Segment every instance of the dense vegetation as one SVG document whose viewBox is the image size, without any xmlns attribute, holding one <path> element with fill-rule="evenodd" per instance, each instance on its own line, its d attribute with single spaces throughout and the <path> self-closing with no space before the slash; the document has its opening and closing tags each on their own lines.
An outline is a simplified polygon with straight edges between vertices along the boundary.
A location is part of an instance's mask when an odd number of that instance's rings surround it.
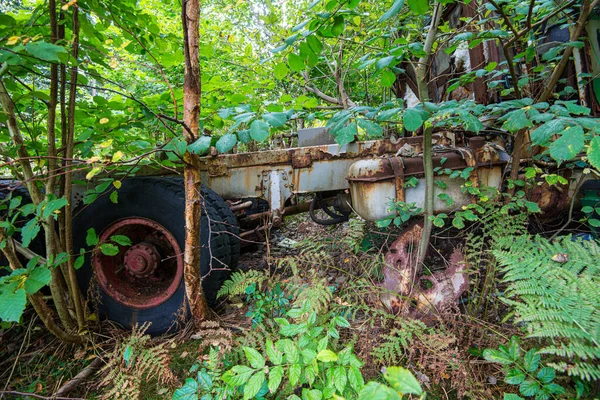
<svg viewBox="0 0 600 400">
<path fill-rule="evenodd" d="M 75 389 L 82 397 L 204 399 L 242 398 L 363 399 L 434 398 L 591 398 L 598 394 L 600 348 L 599 249 L 594 229 L 600 227 L 598 204 L 575 208 L 577 193 L 586 180 L 597 180 L 600 167 L 600 123 L 592 115 L 590 92 L 598 81 L 592 70 L 584 71 L 576 64 L 591 47 L 585 25 L 595 15 L 599 0 L 459 0 L 202 1 L 198 29 L 201 100 L 190 124 L 189 99 L 190 33 L 182 28 L 182 11 L 195 1 L 119 0 L 7 0 L 0 5 L 0 173 L 22 183 L 0 192 L 0 246 L 5 274 L 0 275 L 0 342 L 13 338 L 22 350 L 33 333 L 61 343 L 62 358 L 39 352 L 46 365 L 30 372 L 18 353 L 2 376 L 4 393 L 30 392 L 49 396 L 95 357 L 104 363 L 94 384 Z M 87 252 L 75 253 L 72 240 L 73 185 L 86 186 L 82 204 L 88 205 L 110 192 L 110 202 L 118 204 L 122 182 L 150 168 L 176 173 L 202 155 L 294 147 L 298 128 L 325 126 L 338 143 L 422 135 L 425 193 L 423 210 L 402 202 L 390 205 L 396 214 L 372 226 L 355 217 L 341 227 L 315 230 L 281 254 L 273 254 L 269 241 L 260 269 L 235 272 L 219 291 L 219 298 L 238 311 L 226 312 L 219 323 L 198 318 L 177 336 L 152 340 L 142 325 L 125 334 L 97 317 L 78 285 L 76 273 L 93 250 L 111 256 L 132 242 L 119 234 L 100 244 L 97 231 L 87 231 Z M 427 312 L 425 318 L 391 314 L 382 304 L 383 255 L 396 236 L 417 218 L 423 220 L 423 234 L 416 252 L 420 274 L 433 276 L 448 265 L 443 247 L 462 248 L 471 287 L 454 307 Z M 432 134 L 443 131 L 459 132 L 468 137 L 500 138 L 510 157 L 501 191 L 474 185 L 469 170 L 453 171 L 433 166 Z M 434 187 L 443 188 L 442 174 L 461 181 L 474 202 L 451 215 L 433 213 Z M 571 196 L 558 219 L 545 214 L 530 194 L 542 187 Z M 555 26 L 566 32 L 569 40 L 547 42 Z M 46 330 L 33 330 L 38 317 Z M 29 378 L 47 372 L 48 380 Z M 438 200 L 453 201 L 443 192 Z M 591 233 L 577 238 L 566 233 Z"/>
</svg>

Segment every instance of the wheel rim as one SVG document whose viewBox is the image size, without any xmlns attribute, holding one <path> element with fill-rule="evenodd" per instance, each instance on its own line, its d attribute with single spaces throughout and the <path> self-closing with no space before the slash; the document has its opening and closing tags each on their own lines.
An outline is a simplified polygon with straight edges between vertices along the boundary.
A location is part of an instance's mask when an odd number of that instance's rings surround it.
<svg viewBox="0 0 600 400">
<path fill-rule="evenodd" d="M 183 254 L 177 241 L 171 232 L 156 222 L 142 217 L 132 217 L 119 220 L 114 222 L 104 229 L 99 238 L 100 243 L 111 243 L 118 246 L 119 253 L 113 256 L 103 255 L 98 247 L 95 251 L 92 260 L 92 265 L 96 275 L 98 283 L 105 293 L 120 303 L 133 308 L 144 309 L 155 307 L 167 301 L 177 290 L 183 276 Z M 120 246 L 109 238 L 116 235 L 125 235 L 131 240 L 131 246 Z"/>
</svg>

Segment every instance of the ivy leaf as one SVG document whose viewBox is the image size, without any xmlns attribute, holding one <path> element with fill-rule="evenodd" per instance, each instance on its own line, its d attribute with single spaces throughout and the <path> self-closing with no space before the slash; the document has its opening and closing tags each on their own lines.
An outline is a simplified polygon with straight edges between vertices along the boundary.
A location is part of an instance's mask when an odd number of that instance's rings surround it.
<svg viewBox="0 0 600 400">
<path fill-rule="evenodd" d="M 403 119 L 405 127 L 408 131 L 415 131 L 423 125 L 423 121 L 421 113 L 416 110 L 411 108 L 406 110 L 404 114 L 404 118 Z"/>
<path fill-rule="evenodd" d="M 428 10 L 429 7 L 428 0 L 408 0 L 408 4 L 410 8 L 415 14 L 420 15 L 425 14 Z"/>
<path fill-rule="evenodd" d="M 212 137 L 208 136 L 201 136 L 201 137 L 197 139 L 194 143 L 190 144 L 187 148 L 189 152 L 196 154 L 201 155 L 205 154 L 209 149 L 211 144 Z"/>
<path fill-rule="evenodd" d="M 45 61 L 52 62 L 60 62 L 60 55 L 66 55 L 67 51 L 63 47 L 41 41 L 32 42 L 30 41 L 25 48 L 28 53 L 37 58 Z"/>
<path fill-rule="evenodd" d="M 571 159 L 577 155 L 584 147 L 584 134 L 582 126 L 576 126 L 574 127 L 567 127 L 560 138 L 553 142 L 548 149 L 552 158 L 559 162 Z"/>
<path fill-rule="evenodd" d="M 100 245 L 100 250 L 104 255 L 109 256 L 114 256 L 118 254 L 119 250 L 117 246 L 113 244 L 109 243 L 104 243 Z"/>
<path fill-rule="evenodd" d="M 198 400 L 198 385 L 197 381 L 192 378 L 187 378 L 183 386 L 175 391 L 172 396 L 172 400 Z"/>
<path fill-rule="evenodd" d="M 26 294 L 23 289 L 13 290 L 17 287 L 17 283 L 3 287 L 0 293 L 0 320 L 8 322 L 18 322 L 25 308 L 26 302 Z"/>
<path fill-rule="evenodd" d="M 51 274 L 49 269 L 44 267 L 37 267 L 30 273 L 25 283 L 24 288 L 27 294 L 31 295 L 37 292 L 51 281 Z"/>
<path fill-rule="evenodd" d="M 379 19 L 379 23 L 383 22 L 391 18 L 399 13 L 404 4 L 404 0 L 396 0 L 393 4 L 391 8 L 386 11 Z"/>
<path fill-rule="evenodd" d="M 237 142 L 237 137 L 233 134 L 231 134 L 227 133 L 220 138 L 215 145 L 216 149 L 221 153 L 225 153 L 231 150 Z"/>
<path fill-rule="evenodd" d="M 555 135 L 560 133 L 565 130 L 565 126 L 561 119 L 554 119 L 545 123 L 536 129 L 531 132 L 531 137 L 533 144 L 540 145 L 547 145 L 551 138 Z"/>
<path fill-rule="evenodd" d="M 265 365 L 265 360 L 261 354 L 256 350 L 252 348 L 248 347 L 243 347 L 244 352 L 251 366 L 256 369 L 260 369 L 264 367 Z"/>
<path fill-rule="evenodd" d="M 360 119 L 357 121 L 359 126 L 366 132 L 368 137 L 372 138 L 373 137 L 381 137 L 383 134 L 383 127 L 382 127 L 378 124 L 368 120 L 364 119 Z"/>
<path fill-rule="evenodd" d="M 600 169 L 600 136 L 595 136 L 591 139 L 587 154 L 588 160 L 591 165 L 597 169 Z"/>
<path fill-rule="evenodd" d="M 248 381 L 244 387 L 244 400 L 248 400 L 255 397 L 257 395 L 261 388 L 265 379 L 265 375 L 263 371 L 259 371 L 252 376 Z"/>
<path fill-rule="evenodd" d="M 23 247 L 28 247 L 32 240 L 36 237 L 40 230 L 40 225 L 37 219 L 34 218 L 27 222 L 27 224 L 23 227 L 21 231 L 22 239 L 22 243 Z"/>
<path fill-rule="evenodd" d="M 253 140 L 260 142 L 264 142 L 269 136 L 269 125 L 263 121 L 259 120 L 255 120 L 250 127 L 250 135 Z"/>
</svg>

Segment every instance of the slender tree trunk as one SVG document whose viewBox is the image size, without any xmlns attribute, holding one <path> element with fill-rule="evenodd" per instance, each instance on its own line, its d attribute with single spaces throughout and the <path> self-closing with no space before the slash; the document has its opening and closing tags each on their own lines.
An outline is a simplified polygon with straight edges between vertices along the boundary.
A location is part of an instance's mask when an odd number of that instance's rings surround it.
<svg viewBox="0 0 600 400">
<path fill-rule="evenodd" d="M 64 242 L 65 250 L 69 256 L 67 264 L 68 279 L 70 283 L 71 293 L 72 299 L 75 306 L 77 323 L 79 332 L 83 334 L 87 330 L 85 318 L 84 306 L 80 290 L 78 286 L 75 272 L 74 263 L 72 228 L 72 180 L 71 161 L 74 151 L 75 102 L 76 102 L 77 83 L 78 67 L 73 65 L 71 69 L 68 114 L 67 135 L 62 143 L 67 171 L 64 178 L 64 196 L 68 201 L 64 211 Z M 79 45 L 79 23 L 78 6 L 76 3 L 72 8 L 72 30 L 73 34 L 72 55 L 74 59 L 78 59 Z"/>
<path fill-rule="evenodd" d="M 200 191 L 200 174 L 198 166 L 199 156 L 186 151 L 184 156 L 185 212 L 186 231 L 184 257 L 184 279 L 187 299 L 191 310 L 194 323 L 197 327 L 201 321 L 207 318 L 209 311 L 205 296 L 202 289 L 200 271 L 201 196 Z M 184 126 L 183 135 L 188 144 L 193 143 L 199 136 L 199 117 L 201 106 L 201 80 L 199 58 L 199 34 L 200 0 L 184 0 L 182 4 L 182 19 L 184 39 L 184 49 L 185 61 L 183 119 Z"/>
<path fill-rule="evenodd" d="M 428 125 L 424 127 L 423 143 L 423 158 L 425 179 L 426 185 L 425 192 L 424 215 L 424 226 L 423 231 L 419 245 L 417 261 L 419 265 L 423 263 L 425 258 L 431 235 L 433 223 L 432 218 L 434 211 L 434 176 L 432 154 L 432 139 L 433 125 Z M 439 24 L 441 17 L 443 5 L 436 1 L 434 7 L 434 12 L 424 47 L 425 56 L 421 57 L 416 68 L 416 74 L 418 89 L 419 100 L 423 103 L 429 100 L 428 79 L 427 69 L 436 37 Z"/>
</svg>

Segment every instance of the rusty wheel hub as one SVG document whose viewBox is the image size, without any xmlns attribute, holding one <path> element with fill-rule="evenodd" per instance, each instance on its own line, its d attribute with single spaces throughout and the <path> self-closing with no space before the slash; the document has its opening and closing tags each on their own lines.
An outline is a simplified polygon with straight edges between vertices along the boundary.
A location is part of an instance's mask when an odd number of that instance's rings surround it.
<svg viewBox="0 0 600 400">
<path fill-rule="evenodd" d="M 138 277 L 142 278 L 150 276 L 158 267 L 160 260 L 160 255 L 157 250 L 152 244 L 140 243 L 129 248 L 124 255 L 124 264 L 128 272 Z"/>
<path fill-rule="evenodd" d="M 139 217 L 131 217 L 116 221 L 105 228 L 100 235 L 100 243 L 117 243 L 111 238 L 117 236 L 126 236 L 132 242 L 130 246 L 119 245 L 117 254 L 110 256 L 104 254 L 97 248 L 91 262 L 99 285 L 107 295 L 120 303 L 133 308 L 144 309 L 158 306 L 168 300 L 179 288 L 183 275 L 183 254 L 176 238 L 167 228 L 152 220 Z"/>
</svg>

